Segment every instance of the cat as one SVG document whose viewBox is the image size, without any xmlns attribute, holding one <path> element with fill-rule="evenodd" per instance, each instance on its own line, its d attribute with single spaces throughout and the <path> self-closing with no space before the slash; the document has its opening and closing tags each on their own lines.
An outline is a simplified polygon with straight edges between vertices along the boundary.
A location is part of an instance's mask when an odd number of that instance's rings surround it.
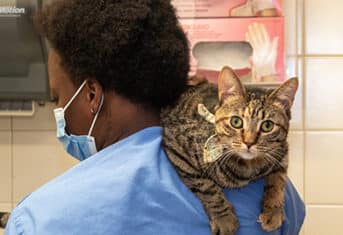
<svg viewBox="0 0 343 235">
<path fill-rule="evenodd" d="M 217 85 L 204 82 L 188 88 L 181 96 L 176 105 L 163 110 L 161 114 L 161 123 L 163 127 L 163 142 L 167 155 L 183 182 L 200 200 L 209 217 L 212 234 L 228 235 L 235 234 L 239 226 L 238 220 L 235 215 L 233 205 L 228 202 L 223 193 L 223 188 L 238 188 L 260 178 L 264 178 L 265 184 L 262 206 L 262 212 L 258 218 L 264 231 L 272 231 L 281 226 L 284 218 L 283 212 L 285 187 L 287 178 L 288 156 L 288 147 L 287 138 L 291 116 L 290 110 L 298 87 L 298 79 L 294 78 L 287 80 L 275 90 L 244 86 L 230 67 L 224 67 L 220 73 Z M 198 112 L 198 107 L 207 107 L 202 117 Z"/>
<path fill-rule="evenodd" d="M 4 212 L 0 212 L 0 228 L 5 228 L 7 223 L 10 216 L 10 213 Z"/>
</svg>

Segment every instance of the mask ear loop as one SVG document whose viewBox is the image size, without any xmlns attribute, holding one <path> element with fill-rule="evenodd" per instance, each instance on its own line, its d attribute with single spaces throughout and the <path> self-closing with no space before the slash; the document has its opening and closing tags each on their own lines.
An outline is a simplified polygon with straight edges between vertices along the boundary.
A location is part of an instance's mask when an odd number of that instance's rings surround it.
<svg viewBox="0 0 343 235">
<path fill-rule="evenodd" d="M 90 128 L 88 134 L 88 136 L 91 136 L 92 131 L 94 127 L 96 121 L 98 117 L 98 113 L 99 114 L 101 109 L 103 105 L 104 99 L 104 94 L 102 94 L 102 96 L 99 108 L 93 120 Z"/>
<path fill-rule="evenodd" d="M 64 106 L 63 111 L 64 111 L 68 108 L 75 98 L 80 92 L 85 85 L 87 81 L 88 80 L 85 80 L 78 89 L 66 105 Z"/>
</svg>

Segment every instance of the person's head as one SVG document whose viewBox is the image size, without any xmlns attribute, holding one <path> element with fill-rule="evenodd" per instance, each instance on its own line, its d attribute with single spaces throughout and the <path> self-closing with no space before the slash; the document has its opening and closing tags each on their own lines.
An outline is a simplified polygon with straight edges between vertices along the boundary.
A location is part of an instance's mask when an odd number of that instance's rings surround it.
<svg viewBox="0 0 343 235">
<path fill-rule="evenodd" d="M 188 43 L 185 35 L 178 23 L 175 11 L 169 0 L 56 0 L 42 9 L 36 16 L 36 23 L 40 34 L 47 38 L 52 48 L 49 53 L 49 77 L 52 95 L 57 101 L 57 107 L 64 107 L 80 85 L 86 80 L 88 81 L 66 112 L 67 131 L 73 134 L 86 134 L 94 117 L 94 113 L 99 109 L 102 95 L 105 95 L 103 112 L 107 119 L 114 118 L 113 109 L 120 110 L 126 107 L 109 107 L 123 102 L 112 102 L 116 100 L 125 101 L 133 107 L 139 107 L 146 112 L 153 113 L 158 116 L 160 110 L 176 101 L 186 86 L 187 76 L 189 69 L 189 52 Z M 99 120 L 103 120 L 100 113 Z M 136 117 L 138 122 L 141 117 Z"/>
</svg>

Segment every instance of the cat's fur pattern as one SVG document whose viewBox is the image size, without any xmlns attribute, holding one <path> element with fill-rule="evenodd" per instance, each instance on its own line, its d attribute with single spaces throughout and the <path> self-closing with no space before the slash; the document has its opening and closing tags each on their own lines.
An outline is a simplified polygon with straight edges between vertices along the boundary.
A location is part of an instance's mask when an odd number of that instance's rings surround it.
<svg viewBox="0 0 343 235">
<path fill-rule="evenodd" d="M 0 228 L 5 228 L 7 224 L 7 222 L 10 216 L 10 213 L 4 212 L 0 212 Z"/>
<path fill-rule="evenodd" d="M 243 186 L 254 180 L 265 177 L 265 189 L 262 206 L 263 210 L 259 218 L 263 229 L 270 231 L 279 227 L 282 223 L 284 217 L 283 213 L 284 193 L 287 175 L 288 157 L 288 149 L 287 138 L 290 116 L 290 110 L 298 84 L 297 78 L 291 79 L 275 90 L 270 90 L 244 87 L 231 69 L 226 67 L 222 71 L 219 77 L 218 86 L 206 82 L 189 88 L 180 98 L 175 107 L 162 111 L 162 124 L 164 128 L 163 141 L 168 157 L 175 167 L 182 180 L 200 200 L 209 217 L 212 234 L 228 235 L 235 234 L 238 227 L 238 221 L 234 213 L 234 208 L 226 199 L 222 191 L 223 187 L 235 188 Z M 212 163 L 205 163 L 203 157 L 204 145 L 208 138 L 216 133 L 224 147 L 224 154 Z M 242 141 L 248 145 L 255 145 L 255 151 L 259 145 L 258 157 L 248 160 L 243 159 L 240 155 L 231 151 L 234 146 L 238 146 Z M 231 112 L 243 116 L 250 124 L 250 128 L 244 127 L 239 134 L 232 127 L 228 128 L 228 120 Z M 269 135 L 253 129 L 259 121 L 266 118 L 271 119 L 278 124 Z M 215 125 L 207 121 L 197 113 L 198 104 L 203 104 L 210 112 L 215 113 Z M 264 154 L 268 157 L 260 157 Z"/>
</svg>

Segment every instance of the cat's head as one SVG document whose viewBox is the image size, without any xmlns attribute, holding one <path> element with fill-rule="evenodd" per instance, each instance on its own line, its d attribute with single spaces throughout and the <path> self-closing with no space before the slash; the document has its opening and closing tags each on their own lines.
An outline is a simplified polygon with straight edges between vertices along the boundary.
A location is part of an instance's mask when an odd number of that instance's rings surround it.
<svg viewBox="0 0 343 235">
<path fill-rule="evenodd" d="M 290 115 L 290 110 L 292 106 L 298 86 L 298 78 L 293 78 L 288 80 L 282 84 L 275 90 L 270 90 L 254 88 L 245 88 L 242 84 L 240 80 L 231 69 L 225 66 L 220 73 L 218 82 L 219 104 L 216 109 L 215 115 L 216 131 L 221 143 L 232 151 L 229 153 L 240 157 L 240 158 L 248 161 L 252 159 L 264 158 L 266 162 L 281 160 L 287 152 L 287 136 L 289 127 Z"/>
</svg>

